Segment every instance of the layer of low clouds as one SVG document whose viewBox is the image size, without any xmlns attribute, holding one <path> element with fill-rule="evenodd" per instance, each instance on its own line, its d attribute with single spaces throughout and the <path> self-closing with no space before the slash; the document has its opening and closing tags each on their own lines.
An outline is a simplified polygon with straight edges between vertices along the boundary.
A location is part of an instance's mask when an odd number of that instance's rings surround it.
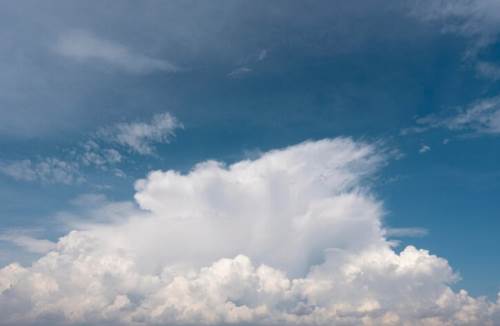
<svg viewBox="0 0 500 326">
<path fill-rule="evenodd" d="M 118 177 L 124 177 L 125 173 L 116 166 L 128 158 L 130 154 L 151 155 L 155 154 L 157 145 L 169 143 L 174 136 L 176 129 L 184 127 L 177 119 L 168 113 L 160 113 L 145 121 L 127 122 L 116 123 L 102 128 L 90 136 L 80 144 L 71 149 L 67 149 L 63 157 L 41 157 L 30 159 L 7 161 L 0 161 L 0 173 L 20 181 L 37 182 L 48 184 L 62 184 L 69 185 L 84 182 L 85 178 L 82 170 L 85 166 L 112 173 Z"/>
<path fill-rule="evenodd" d="M 157 71 L 164 72 L 175 72 L 180 69 L 166 60 L 149 57 L 133 51 L 118 43 L 110 40 L 103 39 L 86 31 L 78 30 L 74 30 L 63 34 L 59 39 L 55 47 L 55 51 L 59 54 L 68 58 L 81 62 L 99 62 L 111 65 L 132 73 L 149 73 Z"/>
<path fill-rule="evenodd" d="M 27 267 L 14 262 L 0 270 L 0 324 L 82 324 L 93 325 L 112 324 L 225 325 L 229 324 L 254 325 L 492 325 L 500 323 L 500 303 L 473 297 L 463 290 L 455 292 L 449 286 L 460 279 L 444 259 L 410 245 L 397 252 L 386 236 L 392 232 L 382 225 L 383 205 L 370 190 L 370 182 L 390 155 L 377 145 L 341 138 L 305 143 L 265 153 L 255 160 L 246 160 L 230 165 L 212 161 L 198 163 L 187 175 L 174 171 L 155 171 L 136 183 L 136 203 L 120 211 L 121 219 L 87 225 L 62 237 L 54 250 Z M 90 195 L 86 200 L 106 206 L 104 198 Z"/>
</svg>

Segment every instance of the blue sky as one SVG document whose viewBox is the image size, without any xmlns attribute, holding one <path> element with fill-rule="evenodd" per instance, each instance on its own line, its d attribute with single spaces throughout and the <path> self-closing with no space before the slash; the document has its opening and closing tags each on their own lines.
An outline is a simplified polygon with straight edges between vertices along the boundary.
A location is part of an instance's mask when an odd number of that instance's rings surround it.
<svg viewBox="0 0 500 326">
<path fill-rule="evenodd" d="M 381 145 L 389 158 L 368 181 L 372 197 L 383 203 L 382 225 L 389 231 L 388 238 L 397 242 L 396 253 L 411 244 L 445 259 L 462 280 L 452 283 L 453 290 L 465 289 L 474 297 L 485 296 L 494 301 L 500 286 L 499 234 L 500 190 L 500 99 L 499 95 L 500 67 L 500 5 L 490 0 L 456 1 L 385 1 L 278 1 L 274 2 L 130 1 L 20 1 L 3 4 L 0 16 L 0 72 L 0 267 L 16 261 L 28 266 L 54 248 L 58 239 L 76 227 L 72 220 L 93 221 L 92 206 L 134 205 L 135 182 L 155 170 L 173 170 L 188 174 L 200 161 L 215 160 L 228 164 L 260 157 L 263 153 L 307 141 L 350 136 L 354 141 Z"/>
</svg>

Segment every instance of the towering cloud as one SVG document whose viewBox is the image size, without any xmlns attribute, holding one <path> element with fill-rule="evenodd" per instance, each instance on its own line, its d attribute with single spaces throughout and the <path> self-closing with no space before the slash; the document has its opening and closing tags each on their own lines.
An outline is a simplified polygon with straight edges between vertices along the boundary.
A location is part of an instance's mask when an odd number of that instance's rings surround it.
<svg viewBox="0 0 500 326">
<path fill-rule="evenodd" d="M 85 226 L 61 238 L 55 249 L 27 268 L 15 263 L 0 269 L 0 324 L 119 324 L 218 325 L 233 324 L 256 325 L 414 325 L 486 325 L 500 322 L 500 304 L 469 296 L 465 291 L 455 292 L 448 286 L 458 278 L 445 260 L 412 246 L 396 251 L 382 224 L 383 206 L 370 191 L 370 181 L 388 158 L 380 146 L 341 138 L 306 143 L 266 153 L 256 160 L 242 161 L 229 166 L 211 161 L 198 164 L 187 174 L 171 171 L 156 171 L 136 183 L 136 207 L 124 210 L 122 218 Z"/>
</svg>

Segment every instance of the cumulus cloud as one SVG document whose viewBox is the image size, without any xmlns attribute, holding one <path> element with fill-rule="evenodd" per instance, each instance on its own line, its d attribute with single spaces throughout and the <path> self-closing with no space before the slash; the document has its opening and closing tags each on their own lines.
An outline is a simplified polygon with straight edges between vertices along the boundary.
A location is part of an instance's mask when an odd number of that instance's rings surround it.
<svg viewBox="0 0 500 326">
<path fill-rule="evenodd" d="M 157 71 L 166 72 L 174 72 L 180 69 L 168 61 L 150 57 L 135 52 L 118 43 L 108 40 L 102 39 L 88 32 L 79 30 L 64 33 L 59 39 L 55 47 L 56 52 L 61 55 L 81 62 L 88 62 L 97 61 L 112 65 L 132 73 L 149 73 Z"/>
<path fill-rule="evenodd" d="M 401 130 L 403 135 L 414 133 L 419 133 L 438 128 L 442 128 L 458 132 L 463 132 L 477 134 L 500 134 L 500 97 L 494 97 L 492 98 L 484 99 L 476 102 L 463 109 L 456 111 L 451 114 L 445 115 L 432 114 L 416 119 L 417 126 Z"/>
<path fill-rule="evenodd" d="M 36 181 L 49 184 L 59 183 L 67 185 L 80 182 L 84 180 L 79 171 L 78 164 L 51 157 L 47 157 L 36 161 L 28 160 L 23 160 L 0 163 L 0 172 L 17 180 L 28 181 Z"/>
<path fill-rule="evenodd" d="M 106 127 L 98 131 L 98 138 L 106 142 L 118 144 L 138 154 L 147 155 L 154 153 L 154 143 L 168 143 L 175 134 L 175 129 L 182 128 L 182 124 L 177 121 L 177 119 L 168 113 L 161 113 L 153 116 L 150 122 L 125 122 Z"/>
<path fill-rule="evenodd" d="M 122 219 L 111 222 L 90 224 L 61 238 L 55 249 L 28 267 L 13 263 L 0 270 L 0 324 L 45 324 L 230 325 L 452 325 L 492 325 L 499 322 L 500 303 L 473 297 L 463 290 L 455 292 L 448 286 L 459 279 L 446 260 L 409 245 L 398 253 L 386 238 L 387 231 L 382 224 L 383 206 L 369 189 L 379 168 L 385 164 L 388 155 L 380 146 L 341 139 L 309 142 L 265 153 L 255 160 L 246 160 L 227 166 L 219 162 L 201 162 L 185 175 L 175 171 L 155 171 L 136 183 L 135 204 L 122 211 Z"/>
</svg>

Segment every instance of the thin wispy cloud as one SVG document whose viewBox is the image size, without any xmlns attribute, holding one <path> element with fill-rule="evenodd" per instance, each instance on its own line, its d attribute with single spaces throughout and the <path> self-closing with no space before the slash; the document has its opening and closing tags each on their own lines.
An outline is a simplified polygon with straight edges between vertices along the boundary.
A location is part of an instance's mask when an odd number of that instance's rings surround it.
<svg viewBox="0 0 500 326">
<path fill-rule="evenodd" d="M 257 61 L 261 61 L 267 58 L 268 54 L 268 50 L 266 49 L 261 49 L 257 57 Z"/>
<path fill-rule="evenodd" d="M 409 228 L 386 228 L 386 233 L 385 233 L 387 237 L 423 237 L 428 235 L 429 233 L 427 229 L 418 227 L 413 227 Z"/>
<path fill-rule="evenodd" d="M 168 113 L 155 114 L 150 121 L 136 122 L 125 122 L 102 128 L 97 133 L 97 137 L 101 140 L 108 143 L 119 145 L 130 151 L 143 155 L 152 155 L 155 151 L 154 144 L 168 143 L 175 135 L 175 131 L 183 126 L 177 119 Z"/>
<path fill-rule="evenodd" d="M 488 62 L 479 62 L 476 66 L 476 70 L 479 76 L 485 78 L 490 79 L 494 81 L 500 80 L 500 68 L 498 65 Z"/>
<path fill-rule="evenodd" d="M 240 78 L 252 72 L 252 69 L 247 67 L 240 67 L 233 70 L 227 74 L 227 77 L 232 78 Z"/>
<path fill-rule="evenodd" d="M 250 54 L 243 59 L 238 62 L 238 67 L 230 71 L 226 76 L 233 79 L 242 78 L 248 75 L 254 71 L 256 64 L 264 60 L 268 57 L 269 53 L 268 49 L 262 49 L 257 52 Z"/>
<path fill-rule="evenodd" d="M 105 167 L 109 165 L 116 164 L 121 162 L 123 158 L 122 154 L 118 150 L 111 148 L 104 148 L 95 141 L 93 140 L 89 140 L 82 144 L 83 151 L 80 155 L 80 158 L 83 164 L 87 166 Z"/>
<path fill-rule="evenodd" d="M 446 129 L 455 132 L 476 135 L 482 135 L 486 134 L 493 135 L 500 134 L 500 97 L 495 97 L 491 98 L 485 99 L 476 102 L 463 109 L 458 110 L 441 114 L 432 114 L 422 117 L 416 119 L 416 126 L 401 130 L 401 135 L 426 132 L 433 129 Z"/>
<path fill-rule="evenodd" d="M 33 161 L 29 159 L 14 161 L 0 163 L 0 172 L 17 180 L 24 181 L 33 181 L 50 184 L 60 183 L 68 185 L 83 182 L 84 178 L 80 173 L 78 164 L 74 162 L 71 162 L 52 157 L 48 157 Z"/>
<path fill-rule="evenodd" d="M 33 234 L 27 230 L 9 230 L 11 231 L 0 232 L 0 241 L 5 241 L 11 243 L 25 251 L 32 253 L 45 254 L 52 250 L 56 249 L 56 243 L 46 239 L 42 239 L 36 238 L 34 234 Z"/>
<path fill-rule="evenodd" d="M 471 40 L 471 45 L 466 54 L 467 57 L 473 57 L 480 51 L 494 42 L 497 38 L 500 31 L 500 2 L 495 0 L 463 0 L 441 1 L 423 0 L 414 3 L 413 12 L 414 15 L 425 21 L 437 22 L 441 24 L 443 33 L 452 33 L 463 36 Z"/>
<path fill-rule="evenodd" d="M 422 144 L 419 150 L 419 153 L 422 154 L 423 154 L 430 151 L 431 149 L 431 147 L 427 145 L 423 144 Z"/>
<path fill-rule="evenodd" d="M 85 182 L 84 168 L 91 168 L 108 172 L 114 176 L 122 178 L 126 176 L 125 172 L 119 168 L 120 164 L 129 159 L 131 155 L 155 155 L 157 145 L 169 143 L 175 135 L 175 131 L 184 126 L 174 117 L 168 113 L 161 113 L 153 116 L 149 121 L 137 122 L 122 122 L 103 127 L 91 135 L 84 141 L 72 148 L 67 149 L 58 157 L 40 157 L 21 160 L 7 161 L 0 161 L 0 173 L 20 181 L 31 182 L 38 182 L 46 184 L 61 184 L 70 185 Z"/>
<path fill-rule="evenodd" d="M 150 57 L 132 50 L 121 44 L 113 41 L 104 39 L 86 31 L 76 30 L 62 34 L 54 48 L 57 53 L 70 59 L 80 62 L 99 62 L 111 65 L 131 73 L 140 73 L 163 72 L 170 73 L 178 71 L 178 67 L 166 60 Z"/>
</svg>

